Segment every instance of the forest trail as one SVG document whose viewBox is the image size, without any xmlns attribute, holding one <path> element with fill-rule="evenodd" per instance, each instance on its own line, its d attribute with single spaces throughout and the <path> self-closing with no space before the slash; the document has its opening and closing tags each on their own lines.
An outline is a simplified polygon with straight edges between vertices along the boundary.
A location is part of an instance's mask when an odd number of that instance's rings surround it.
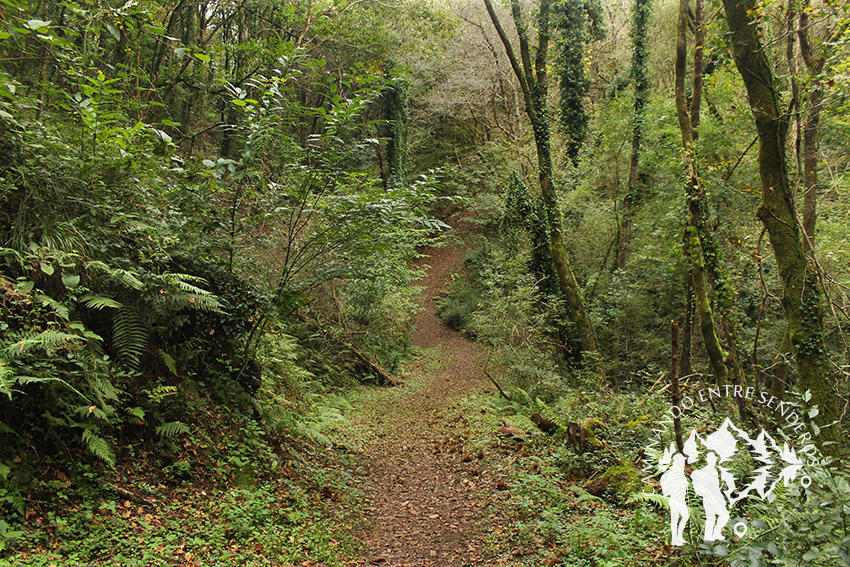
<svg viewBox="0 0 850 567">
<path fill-rule="evenodd" d="M 486 495 L 493 492 L 493 480 L 482 474 L 484 452 L 473 453 L 465 444 L 471 429 L 458 403 L 464 396 L 488 389 L 483 377 L 484 348 L 444 325 L 437 315 L 437 299 L 452 272 L 461 265 L 464 251 L 457 247 L 427 249 L 423 261 L 430 266 L 424 278 L 416 284 L 423 287 L 413 341 L 424 352 L 407 372 L 405 385 L 382 391 L 362 405 L 354 418 L 365 432 L 362 459 L 368 472 L 361 480 L 366 499 L 363 512 L 367 525 L 362 534 L 363 558 L 356 565 L 380 565 L 390 567 L 443 567 L 502 564 L 485 557 L 482 549 L 486 532 L 482 525 L 486 520 Z"/>
</svg>

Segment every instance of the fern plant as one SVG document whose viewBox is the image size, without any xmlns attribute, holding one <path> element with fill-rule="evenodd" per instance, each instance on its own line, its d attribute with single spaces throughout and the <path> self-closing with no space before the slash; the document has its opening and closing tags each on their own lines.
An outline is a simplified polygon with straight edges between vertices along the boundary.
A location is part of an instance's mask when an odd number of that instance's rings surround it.
<svg viewBox="0 0 850 567">
<path fill-rule="evenodd" d="M 13 427 L 28 420 L 19 410 L 19 397 L 39 393 L 26 404 L 40 406 L 53 422 L 43 425 L 47 438 L 63 436 L 55 425 L 78 431 L 80 443 L 92 454 L 108 464 L 115 464 L 115 454 L 110 437 L 127 419 L 142 425 L 145 421 L 145 404 L 156 404 L 154 399 L 133 400 L 134 383 L 142 379 L 142 362 L 150 352 L 175 376 L 179 372 L 177 361 L 163 349 L 162 341 L 178 317 L 190 312 L 223 313 L 222 305 L 218 298 L 204 288 L 206 280 L 192 274 L 165 272 L 158 274 L 143 270 L 112 266 L 100 260 L 87 260 L 81 254 L 32 245 L 24 250 L 0 249 L 0 262 L 5 260 L 4 275 L 0 275 L 0 294 L 8 310 L 0 319 L 6 331 L 0 340 L 0 392 L 8 402 L 10 423 Z M 160 425 L 155 429 L 161 436 L 172 436 L 188 431 L 188 425 L 155 412 Z M 161 403 L 163 395 L 176 393 L 176 387 L 167 386 L 155 394 Z"/>
</svg>

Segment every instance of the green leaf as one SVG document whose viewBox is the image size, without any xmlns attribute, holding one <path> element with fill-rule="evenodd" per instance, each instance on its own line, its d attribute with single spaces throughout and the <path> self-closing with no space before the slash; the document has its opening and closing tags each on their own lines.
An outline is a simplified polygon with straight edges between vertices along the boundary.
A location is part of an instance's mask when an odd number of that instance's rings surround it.
<svg viewBox="0 0 850 567">
<path fill-rule="evenodd" d="M 179 59 L 180 59 L 184 57 L 186 52 L 186 48 L 177 48 L 174 50 L 175 56 Z"/>
<path fill-rule="evenodd" d="M 72 289 L 76 288 L 79 284 L 80 280 L 80 276 L 76 274 L 63 273 L 62 278 L 63 285 L 67 288 Z"/>
<path fill-rule="evenodd" d="M 43 260 L 40 263 L 40 268 L 42 272 L 49 276 L 53 275 L 55 269 L 52 263 Z"/>
<path fill-rule="evenodd" d="M 181 126 L 181 124 L 177 122 L 175 122 L 169 119 L 164 119 L 160 121 L 164 126 L 173 127 L 177 127 Z"/>
<path fill-rule="evenodd" d="M 243 100 L 237 99 L 235 99 L 231 102 L 235 105 L 241 107 L 245 107 L 247 103 Z"/>
<path fill-rule="evenodd" d="M 199 60 L 205 63 L 210 63 L 211 59 L 208 55 L 201 53 L 194 53 L 193 55 Z"/>
<path fill-rule="evenodd" d="M 45 21 L 38 19 L 31 19 L 26 22 L 26 27 L 32 30 L 46 30 L 47 26 L 52 22 L 50 21 Z"/>
<path fill-rule="evenodd" d="M 121 37 L 121 34 L 120 29 L 113 24 L 109 23 L 106 24 L 107 29 L 110 33 L 115 39 L 120 41 Z"/>
</svg>

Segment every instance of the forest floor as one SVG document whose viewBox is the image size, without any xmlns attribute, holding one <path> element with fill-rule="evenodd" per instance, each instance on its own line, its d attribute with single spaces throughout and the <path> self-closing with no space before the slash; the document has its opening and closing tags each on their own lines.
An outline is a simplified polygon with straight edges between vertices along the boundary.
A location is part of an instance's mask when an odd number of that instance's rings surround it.
<svg viewBox="0 0 850 567">
<path fill-rule="evenodd" d="M 420 311 L 416 319 L 413 343 L 422 352 L 404 374 L 405 384 L 396 388 L 376 390 L 358 403 L 350 424 L 360 431 L 362 466 L 357 488 L 365 494 L 363 517 L 365 525 L 360 536 L 364 549 L 363 556 L 354 565 L 384 565 L 392 567 L 487 565 L 506 565 L 504 561 L 495 557 L 487 544 L 488 526 L 499 526 L 493 495 L 506 486 L 500 475 L 489 474 L 486 468 L 487 446 L 477 442 L 482 432 L 474 431 L 479 422 L 464 415 L 473 407 L 464 402 L 472 396 L 491 393 L 483 372 L 485 348 L 446 326 L 437 316 L 437 301 L 452 272 L 462 266 L 464 250 L 457 245 L 427 250 L 424 260 L 429 266 L 425 277 L 416 284 L 422 287 Z"/>
</svg>

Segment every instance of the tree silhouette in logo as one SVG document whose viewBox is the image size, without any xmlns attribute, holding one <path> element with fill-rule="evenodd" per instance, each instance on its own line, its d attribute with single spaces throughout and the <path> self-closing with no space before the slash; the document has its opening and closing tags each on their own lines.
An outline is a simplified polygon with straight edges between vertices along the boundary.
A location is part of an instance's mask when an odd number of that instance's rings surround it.
<svg viewBox="0 0 850 567">
<path fill-rule="evenodd" d="M 763 428 L 756 438 L 752 438 L 727 418 L 717 430 L 703 439 L 695 430 L 691 431 L 682 451 L 678 452 L 674 443 L 670 444 L 659 461 L 659 467 L 663 473 L 660 479 L 662 494 L 668 497 L 672 545 L 680 546 L 685 543 L 684 530 L 690 517 L 687 501 L 688 477 L 685 464 L 693 466 L 690 478 L 694 493 L 702 500 L 705 521 L 704 540 L 710 542 L 724 539 L 723 530 L 729 521 L 731 508 L 743 499 L 754 495 L 763 500 L 771 494 L 781 480 L 787 485 L 794 480 L 803 465 L 800 459 L 786 442 L 780 446 Z M 754 467 L 745 486 L 740 488 L 732 469 L 739 470 L 749 462 L 744 455 L 749 455 Z"/>
</svg>

